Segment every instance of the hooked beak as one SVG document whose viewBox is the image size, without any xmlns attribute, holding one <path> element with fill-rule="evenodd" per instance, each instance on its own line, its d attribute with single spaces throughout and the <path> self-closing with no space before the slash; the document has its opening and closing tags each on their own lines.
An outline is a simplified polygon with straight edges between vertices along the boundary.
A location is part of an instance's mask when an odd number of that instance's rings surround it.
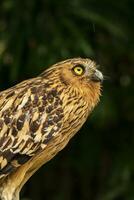
<svg viewBox="0 0 134 200">
<path fill-rule="evenodd" d="M 101 82 L 102 84 L 103 80 L 103 75 L 99 70 L 95 69 L 95 70 L 92 75 L 91 74 L 90 80 L 94 82 Z"/>
</svg>

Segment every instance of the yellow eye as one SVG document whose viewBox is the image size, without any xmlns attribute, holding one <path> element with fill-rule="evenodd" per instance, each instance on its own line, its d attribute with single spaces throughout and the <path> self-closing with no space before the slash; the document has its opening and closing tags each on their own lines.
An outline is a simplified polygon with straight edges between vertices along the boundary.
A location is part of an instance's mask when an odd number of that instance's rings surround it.
<svg viewBox="0 0 134 200">
<path fill-rule="evenodd" d="M 84 71 L 84 67 L 80 65 L 78 65 L 74 67 L 73 70 L 74 73 L 79 76 L 83 75 Z"/>
</svg>

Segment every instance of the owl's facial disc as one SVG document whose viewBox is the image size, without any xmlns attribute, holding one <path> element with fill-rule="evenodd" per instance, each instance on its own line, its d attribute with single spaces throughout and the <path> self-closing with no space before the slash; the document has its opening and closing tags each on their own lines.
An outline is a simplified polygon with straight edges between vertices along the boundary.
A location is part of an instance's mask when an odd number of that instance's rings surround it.
<svg viewBox="0 0 134 200">
<path fill-rule="evenodd" d="M 71 85 L 77 87 L 77 88 L 84 87 L 84 88 L 89 86 L 90 84 L 95 86 L 96 85 L 100 85 L 100 84 L 103 80 L 103 76 L 101 72 L 97 69 L 96 68 L 96 63 L 93 61 L 89 59 L 75 58 L 74 59 L 70 59 L 59 63 L 58 65 L 60 70 L 58 72 L 60 73 L 59 76 L 62 83 L 67 86 L 67 85 Z M 56 64 L 55 66 L 54 64 L 54 68 L 57 69 L 58 69 Z"/>
<path fill-rule="evenodd" d="M 86 63 L 85 65 L 81 64 L 75 64 L 77 65 L 73 66 L 72 71 L 72 73 L 76 76 L 80 78 L 84 78 L 85 77 L 88 81 L 99 82 L 103 82 L 103 76 L 101 72 L 95 68 L 90 66 Z"/>
</svg>

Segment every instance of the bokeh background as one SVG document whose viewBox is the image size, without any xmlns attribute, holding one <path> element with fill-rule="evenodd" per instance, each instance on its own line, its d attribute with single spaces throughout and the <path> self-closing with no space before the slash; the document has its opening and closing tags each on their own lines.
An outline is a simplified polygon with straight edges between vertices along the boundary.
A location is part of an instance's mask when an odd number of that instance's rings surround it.
<svg viewBox="0 0 134 200">
<path fill-rule="evenodd" d="M 67 147 L 52 160 L 40 169 L 29 181 L 25 186 L 21 195 L 23 199 L 37 200 L 134 200 L 134 89 L 134 22 L 134 0 L 73 0 L 69 1 L 63 0 L 0 0 L 0 89 L 3 90 L 27 78 L 33 77 L 39 74 L 48 66 L 58 61 L 74 57 L 89 57 L 96 60 L 104 74 L 110 78 L 104 82 L 103 93 L 100 103 L 82 129 L 72 140 Z"/>
</svg>

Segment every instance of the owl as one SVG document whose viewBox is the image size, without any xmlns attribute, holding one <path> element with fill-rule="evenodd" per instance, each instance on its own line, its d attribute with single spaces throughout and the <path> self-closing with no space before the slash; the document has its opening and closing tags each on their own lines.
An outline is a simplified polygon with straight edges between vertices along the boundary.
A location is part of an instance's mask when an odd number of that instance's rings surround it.
<svg viewBox="0 0 134 200">
<path fill-rule="evenodd" d="M 36 77 L 22 82 L 4 91 L 0 92 L 0 193 L 1 199 L 8 200 L 19 200 L 19 193 L 22 187 L 31 176 L 44 164 L 51 159 L 68 144 L 69 140 L 77 133 L 99 101 L 103 76 L 101 72 L 96 67 L 96 63 L 89 59 L 76 58 L 70 59 L 55 64 Z"/>
</svg>

